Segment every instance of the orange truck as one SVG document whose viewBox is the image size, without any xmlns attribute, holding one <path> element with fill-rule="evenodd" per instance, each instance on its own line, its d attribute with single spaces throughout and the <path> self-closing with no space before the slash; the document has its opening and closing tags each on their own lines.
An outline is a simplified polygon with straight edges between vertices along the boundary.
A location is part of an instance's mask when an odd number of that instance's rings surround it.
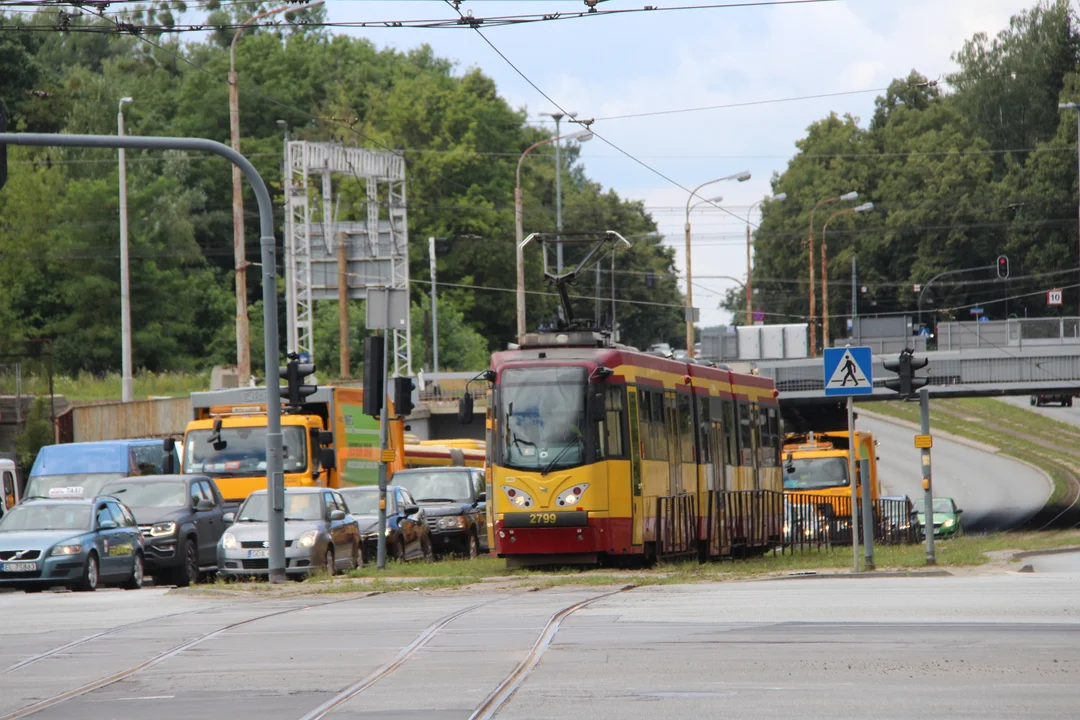
<svg viewBox="0 0 1080 720">
<path fill-rule="evenodd" d="M 836 499 L 832 501 L 837 515 L 849 515 L 851 491 L 849 476 L 849 434 L 847 430 L 786 434 L 782 451 L 785 466 L 784 481 L 785 494 L 825 496 Z M 856 430 L 855 435 L 856 460 L 868 462 L 871 501 L 876 501 L 882 496 L 876 461 L 875 442 L 871 433 Z M 861 498 L 862 484 L 866 480 L 859 471 L 857 492 Z"/>
<path fill-rule="evenodd" d="M 287 487 L 321 486 L 335 488 L 347 485 L 377 485 L 380 456 L 379 420 L 363 414 L 363 389 L 354 388 L 320 387 L 297 408 L 288 408 L 283 401 L 281 421 L 285 483 Z M 252 492 L 266 487 L 266 443 L 267 421 L 265 388 L 239 388 L 191 394 L 194 419 L 185 427 L 183 472 L 212 476 L 228 504 L 239 504 Z M 405 467 L 404 421 L 398 417 L 390 422 L 389 446 L 393 456 L 389 472 Z M 394 418 L 392 404 L 389 415 Z"/>
</svg>

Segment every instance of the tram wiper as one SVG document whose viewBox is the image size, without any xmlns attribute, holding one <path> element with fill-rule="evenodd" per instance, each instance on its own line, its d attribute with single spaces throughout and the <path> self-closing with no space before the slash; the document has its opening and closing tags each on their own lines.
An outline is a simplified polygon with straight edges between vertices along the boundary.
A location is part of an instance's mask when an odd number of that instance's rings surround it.
<svg viewBox="0 0 1080 720">
<path fill-rule="evenodd" d="M 551 471 L 554 466 L 563 456 L 571 446 L 567 444 L 541 472 L 541 476 L 546 476 Z M 583 450 L 583 442 L 581 436 L 576 436 L 575 440 L 577 444 L 582 446 Z"/>
</svg>

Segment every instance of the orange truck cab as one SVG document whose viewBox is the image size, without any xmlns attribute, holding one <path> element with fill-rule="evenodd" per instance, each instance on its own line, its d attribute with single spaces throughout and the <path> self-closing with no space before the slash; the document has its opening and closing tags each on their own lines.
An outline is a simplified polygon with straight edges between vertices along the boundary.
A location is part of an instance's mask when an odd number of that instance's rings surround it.
<svg viewBox="0 0 1080 720">
<path fill-rule="evenodd" d="M 782 452 L 785 466 L 784 479 L 784 493 L 811 494 L 850 499 L 851 487 L 849 477 L 849 435 L 847 430 L 786 434 Z M 876 501 L 882 496 L 876 463 L 875 441 L 870 433 L 856 430 L 855 437 L 856 460 L 868 462 L 871 501 Z M 866 481 L 860 469 L 857 478 L 857 491 L 861 497 L 862 483 Z M 842 511 L 837 503 L 838 514 Z M 848 512 L 846 504 L 843 514 Z"/>
<path fill-rule="evenodd" d="M 281 420 L 285 485 L 289 487 L 319 486 L 337 488 L 347 485 L 376 485 L 381 454 L 378 419 L 363 414 L 363 389 L 322 386 L 299 407 L 291 408 L 283 404 Z M 191 394 L 194 418 L 187 426 L 184 439 L 183 472 L 212 476 L 228 504 L 239 504 L 253 491 L 266 488 L 266 443 L 267 421 L 265 388 L 239 388 Z M 389 472 L 404 467 L 403 420 L 394 418 L 390 424 L 389 448 L 393 456 Z"/>
</svg>

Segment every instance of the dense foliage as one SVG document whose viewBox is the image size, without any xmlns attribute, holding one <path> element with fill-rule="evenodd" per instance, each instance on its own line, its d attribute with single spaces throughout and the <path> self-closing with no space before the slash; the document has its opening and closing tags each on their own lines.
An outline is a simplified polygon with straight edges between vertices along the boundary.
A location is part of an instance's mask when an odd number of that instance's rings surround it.
<svg viewBox="0 0 1080 720">
<path fill-rule="evenodd" d="M 242 151 L 252 159 L 275 195 L 279 239 L 282 231 L 281 120 L 293 138 L 397 150 L 407 158 L 414 357 L 427 357 L 427 237 L 450 237 L 450 251 L 439 259 L 440 364 L 446 369 L 474 369 L 514 337 L 513 174 L 521 151 L 548 136 L 500 97 L 492 80 L 476 69 L 461 71 L 423 45 L 406 53 L 377 49 L 368 41 L 301 27 L 247 30 L 237 45 Z M 58 372 L 107 372 L 120 366 L 118 207 L 116 154 L 102 150 L 10 149 L 10 177 L 0 197 L 0 340 L 53 337 Z M 0 35 L 0 93 L 17 131 L 115 134 L 118 99 L 131 96 L 125 112 L 127 134 L 229 139 L 228 71 L 231 31 L 194 43 L 167 35 L 138 38 L 112 33 L 8 32 Z M 235 362 L 230 166 L 220 160 L 187 153 L 131 152 L 127 156 L 135 366 L 158 372 Z M 569 230 L 617 230 L 633 240 L 633 249 L 617 254 L 615 290 L 623 341 L 642 346 L 679 337 L 682 299 L 674 280 L 664 279 L 646 290 L 644 276 L 651 269 L 659 279 L 673 276 L 673 252 L 660 244 L 655 224 L 639 202 L 627 202 L 588 179 L 573 146 L 564 152 L 564 226 Z M 531 153 L 523 172 L 526 232 L 555 229 L 553 154 L 549 145 Z M 337 303 L 322 302 L 315 312 L 316 359 L 322 367 L 337 372 Z M 544 281 L 538 252 L 527 258 L 530 327 L 554 315 L 555 301 Z M 254 366 L 262 355 L 259 273 L 248 272 Z M 212 20 L 242 20 L 272 5 L 244 2 L 206 5 Z M 362 190 L 343 181 L 338 220 L 363 220 Z M 245 187 L 246 244 L 250 261 L 258 259 L 257 213 L 251 191 Z M 167 26 L 187 8 L 173 1 L 129 11 Z M 364 312 L 359 304 L 352 310 L 352 362 L 361 361 Z M 70 22 L 108 25 L 88 13 Z M 611 295 L 605 258 L 602 295 Z M 593 296 L 591 282 L 577 292 Z M 592 314 L 588 299 L 577 311 Z M 45 15 L 24 22 L 50 23 Z"/>
<path fill-rule="evenodd" d="M 813 216 L 818 254 L 824 224 L 835 212 L 871 200 L 873 212 L 836 216 L 827 229 L 831 336 L 842 336 L 844 326 L 834 319 L 849 315 L 852 257 L 857 256 L 861 314 L 915 313 L 919 295 L 913 289 L 943 271 L 994 265 L 1000 253 L 1010 258 L 1011 279 L 1002 282 L 993 268 L 944 278 L 924 296 L 926 319 L 972 319 L 968 308 L 979 305 L 991 319 L 1076 313 L 1080 300 L 1078 285 L 1076 112 L 1058 110 L 1058 102 L 1080 102 L 1080 35 L 1076 18 L 1065 0 L 1044 0 L 1016 17 L 994 38 L 976 34 L 953 56 L 960 69 L 941 83 L 914 72 L 893 82 L 865 127 L 856 117 L 831 115 L 811 125 L 786 170 L 773 180 L 774 193 L 786 192 L 786 201 L 766 204 L 762 224 L 756 235 L 755 287 L 771 321 L 806 321 L 808 314 L 808 238 L 811 210 L 819 201 L 857 190 L 858 202 L 823 204 Z M 1047 308 L 1045 290 L 1065 287 L 1065 308 Z M 742 297 L 731 296 L 727 307 L 738 312 Z"/>
</svg>

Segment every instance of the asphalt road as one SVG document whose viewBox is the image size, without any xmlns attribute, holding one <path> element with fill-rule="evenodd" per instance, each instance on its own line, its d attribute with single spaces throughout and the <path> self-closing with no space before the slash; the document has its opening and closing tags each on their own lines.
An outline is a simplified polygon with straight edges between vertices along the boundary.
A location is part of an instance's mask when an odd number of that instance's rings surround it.
<svg viewBox="0 0 1080 720">
<path fill-rule="evenodd" d="M 1052 491 L 1050 481 L 1043 473 L 1022 463 L 986 450 L 935 436 L 932 452 L 932 477 L 935 497 L 952 497 L 963 511 L 963 526 L 966 531 L 977 531 L 1007 529 L 1022 523 L 1042 508 Z M 913 445 L 914 430 L 886 422 L 860 416 L 856 423 L 857 428 L 871 432 L 878 441 L 879 470 L 885 495 L 907 495 L 913 499 L 922 497 L 921 455 Z"/>
<path fill-rule="evenodd" d="M 1010 396 L 998 399 L 998 400 L 1060 421 L 1080 426 L 1080 403 L 1074 402 L 1074 407 L 1063 407 L 1059 405 L 1046 405 L 1037 407 L 1031 406 L 1028 396 Z"/>
<path fill-rule="evenodd" d="M 904 718 L 926 715 L 966 718 L 1075 718 L 1080 692 L 1075 676 L 1080 670 L 1080 575 L 1034 573 L 956 577 L 801 579 L 637 588 L 605 597 L 567 616 L 497 716 L 505 719 L 709 717 Z M 158 590 L 0 595 L 0 680 L 0 718 L 23 717 L 19 709 L 65 693 L 63 700 L 31 716 L 38 718 L 258 718 L 264 720 L 310 718 L 313 710 L 336 697 L 343 700 L 326 718 L 466 719 L 530 653 L 553 614 L 614 588 L 556 589 L 537 591 L 398 593 L 367 597 L 327 595 L 284 599 L 195 599 Z M 339 694 L 382 666 L 391 670 L 347 700 Z M 110 675 L 117 681 L 97 688 Z"/>
<path fill-rule="evenodd" d="M 1080 552 L 1067 552 L 1033 556 L 1023 559 L 1022 564 L 1031 565 L 1036 572 L 1043 573 L 1065 573 L 1080 576 Z"/>
</svg>

